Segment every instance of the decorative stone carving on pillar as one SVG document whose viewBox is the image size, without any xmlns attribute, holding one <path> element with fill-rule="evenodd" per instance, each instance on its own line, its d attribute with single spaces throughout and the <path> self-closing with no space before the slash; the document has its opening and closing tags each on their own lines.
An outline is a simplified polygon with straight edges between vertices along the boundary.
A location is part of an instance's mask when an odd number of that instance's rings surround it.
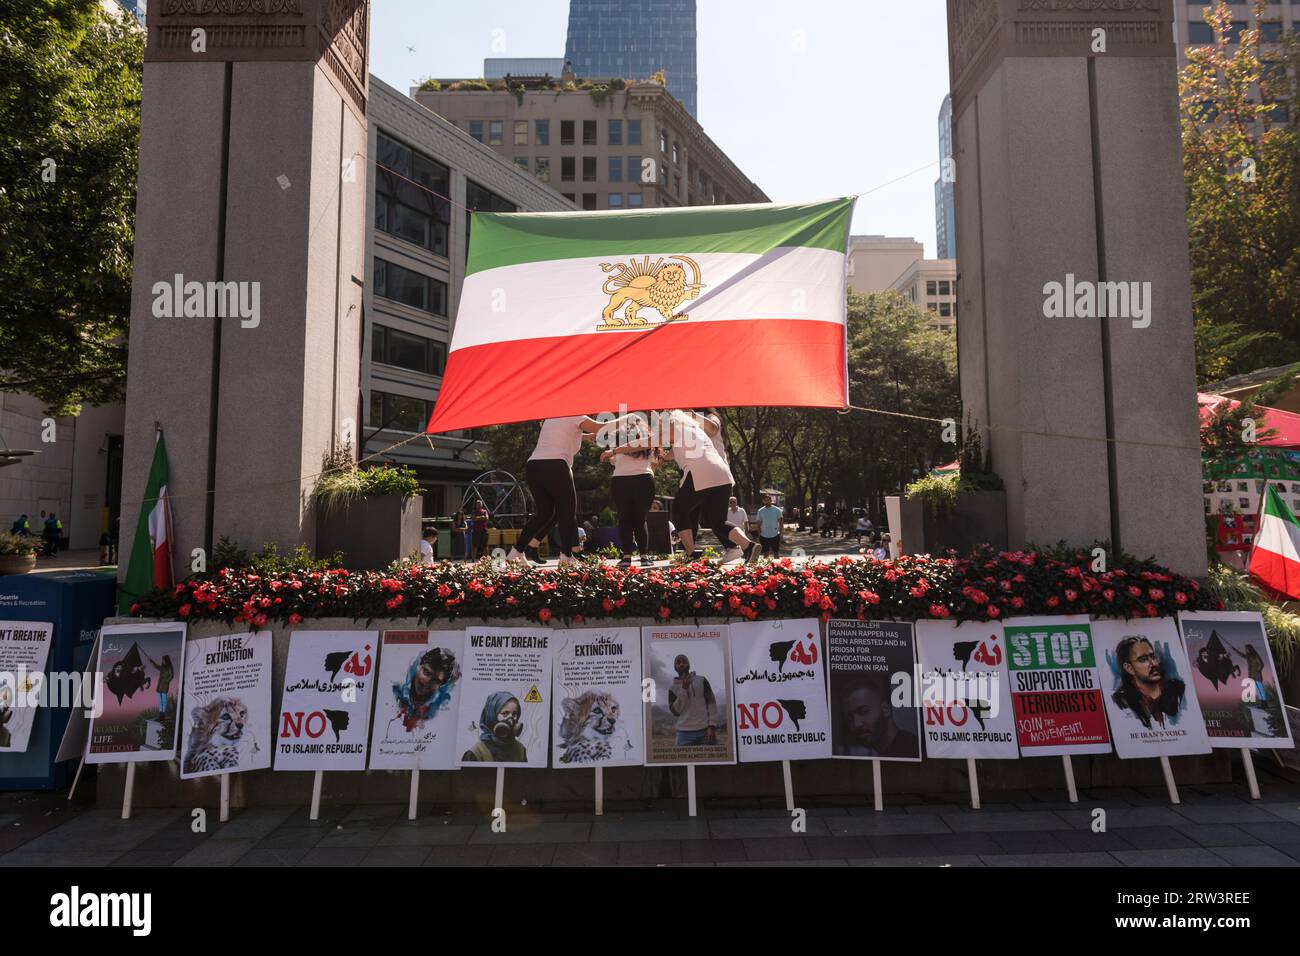
<svg viewBox="0 0 1300 956">
<path fill-rule="evenodd" d="M 359 418 L 361 325 L 364 254 L 369 0 L 155 0 L 148 8 L 124 461 L 121 565 L 124 570 L 151 456 L 155 419 L 166 432 L 171 470 L 176 574 L 188 573 L 193 548 L 210 548 L 222 534 L 252 550 L 271 540 L 287 546 L 313 543 L 315 525 L 308 515 L 312 478 L 347 428 L 355 436 Z M 155 285 L 175 279 L 206 286 L 231 283 L 257 297 L 260 312 L 254 319 L 211 307 L 189 315 L 157 314 Z"/>
<path fill-rule="evenodd" d="M 987 432 L 994 466 L 1007 484 L 1011 544 L 1102 540 L 1193 574 L 1205 573 L 1205 557 L 1189 273 L 1171 0 L 948 0 L 950 77 L 953 98 L 959 293 L 958 341 L 964 409 Z M 1139 294 L 1145 315 L 1134 314 L 1136 298 L 1121 317 L 1048 318 L 1048 284 L 1091 284 L 1121 307 L 1121 291 Z"/>
</svg>

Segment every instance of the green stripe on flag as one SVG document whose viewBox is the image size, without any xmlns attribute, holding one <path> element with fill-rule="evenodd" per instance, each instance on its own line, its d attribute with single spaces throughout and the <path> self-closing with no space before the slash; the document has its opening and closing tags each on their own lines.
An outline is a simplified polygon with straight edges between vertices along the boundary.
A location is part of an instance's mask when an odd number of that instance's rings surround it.
<svg viewBox="0 0 1300 956">
<path fill-rule="evenodd" d="M 721 252 L 762 253 L 781 247 L 812 247 L 846 253 L 854 197 L 804 204 L 765 204 L 608 212 L 520 213 L 475 213 L 471 220 L 471 236 L 466 275 L 501 267 L 526 263 L 590 257 L 608 257 L 612 260 L 630 256 Z"/>
<path fill-rule="evenodd" d="M 1300 526 L 1300 522 L 1286 505 L 1284 500 L 1278 492 L 1275 485 L 1269 483 L 1267 487 L 1264 514 L 1278 518 L 1296 526 Z"/>
</svg>

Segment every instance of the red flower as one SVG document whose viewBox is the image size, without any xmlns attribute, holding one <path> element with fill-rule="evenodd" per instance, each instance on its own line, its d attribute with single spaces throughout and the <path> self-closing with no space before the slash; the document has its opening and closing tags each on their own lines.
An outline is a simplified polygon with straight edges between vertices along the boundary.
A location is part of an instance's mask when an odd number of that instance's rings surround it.
<svg viewBox="0 0 1300 956">
<path fill-rule="evenodd" d="M 991 618 L 996 618 L 1000 617 L 1001 611 L 995 604 L 989 604 L 986 609 L 987 616 Z"/>
<path fill-rule="evenodd" d="M 267 623 L 267 617 L 265 614 L 259 613 L 252 618 L 252 622 L 255 626 L 262 627 Z"/>
<path fill-rule="evenodd" d="M 130 608 L 130 614 L 134 615 L 138 614 L 140 609 L 140 603 L 133 603 Z"/>
<path fill-rule="evenodd" d="M 289 616 L 288 620 L 291 625 L 295 625 L 302 622 L 303 618 L 299 613 L 293 613 Z"/>
<path fill-rule="evenodd" d="M 671 610 L 665 606 L 661 606 L 658 612 L 660 619 L 668 619 L 671 615 Z"/>
<path fill-rule="evenodd" d="M 950 613 L 948 608 L 941 604 L 935 603 L 930 605 L 929 610 L 929 615 L 934 618 L 948 618 Z"/>
<path fill-rule="evenodd" d="M 1148 596 L 1154 601 L 1162 600 L 1165 596 L 1165 592 L 1159 588 L 1148 588 Z"/>
<path fill-rule="evenodd" d="M 1186 604 L 1188 600 L 1188 596 L 1184 593 L 1180 591 L 1176 591 L 1174 596 L 1176 601 L 1180 606 Z"/>
<path fill-rule="evenodd" d="M 1023 608 L 1025 604 L 1024 600 L 1018 596 L 1011 598 L 1011 604 L 1013 608 L 1018 610 Z"/>
<path fill-rule="evenodd" d="M 1101 593 L 1107 602 L 1112 602 L 1117 594 L 1113 588 L 1105 588 Z"/>
<path fill-rule="evenodd" d="M 1135 598 L 1140 598 L 1142 595 L 1142 591 L 1140 587 L 1133 585 L 1129 585 L 1127 588 L 1128 593 Z"/>
<path fill-rule="evenodd" d="M 1078 599 L 1079 594 L 1076 590 L 1072 589 L 1065 589 L 1065 596 L 1067 600 L 1072 602 Z"/>
<path fill-rule="evenodd" d="M 1048 607 L 1054 608 L 1058 607 L 1060 603 L 1060 599 L 1057 596 L 1053 595 L 1047 598 L 1046 603 Z"/>
<path fill-rule="evenodd" d="M 549 608 L 543 608 L 538 611 L 539 620 L 544 623 L 550 621 L 552 617 L 552 613 Z"/>
<path fill-rule="evenodd" d="M 607 597 L 602 600 L 602 608 L 607 615 L 612 612 L 614 608 L 613 602 Z"/>
<path fill-rule="evenodd" d="M 404 600 L 403 595 L 397 595 L 385 602 L 387 608 L 391 610 L 396 608 L 402 604 Z"/>
<path fill-rule="evenodd" d="M 447 598 L 452 592 L 450 587 L 445 584 L 440 584 L 436 590 L 436 595 L 440 598 Z"/>
<path fill-rule="evenodd" d="M 180 606 L 177 613 L 182 617 L 188 617 L 192 610 L 192 606 L 189 602 Z"/>
</svg>

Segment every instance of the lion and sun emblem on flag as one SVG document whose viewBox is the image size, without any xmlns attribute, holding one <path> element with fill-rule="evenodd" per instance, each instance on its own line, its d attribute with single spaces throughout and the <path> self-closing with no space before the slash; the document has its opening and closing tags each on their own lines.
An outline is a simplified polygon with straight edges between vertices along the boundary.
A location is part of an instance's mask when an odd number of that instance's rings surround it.
<svg viewBox="0 0 1300 956">
<path fill-rule="evenodd" d="M 683 303 L 697 298 L 702 288 L 700 267 L 696 261 L 684 254 L 658 258 L 652 266 L 649 255 L 639 261 L 632 259 L 625 263 L 599 263 L 605 273 L 612 273 L 601 289 L 610 298 L 602 313 L 602 321 L 597 327 L 597 331 L 642 329 L 690 319 L 688 314 L 674 312 Z M 652 322 L 639 314 L 644 309 L 652 310 L 662 316 L 662 321 Z M 687 282 L 687 266 L 691 272 L 691 281 Z"/>
</svg>

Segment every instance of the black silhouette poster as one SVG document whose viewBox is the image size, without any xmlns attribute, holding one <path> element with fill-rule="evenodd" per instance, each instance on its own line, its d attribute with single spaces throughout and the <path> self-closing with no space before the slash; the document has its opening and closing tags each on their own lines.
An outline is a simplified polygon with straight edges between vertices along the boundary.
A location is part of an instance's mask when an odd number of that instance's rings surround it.
<svg viewBox="0 0 1300 956">
<path fill-rule="evenodd" d="M 821 759 L 831 756 L 830 726 L 827 700 L 825 659 L 819 640 L 820 627 L 818 619 L 762 621 L 729 625 L 739 761 L 744 762 Z"/>
<path fill-rule="evenodd" d="M 378 645 L 377 631 L 294 631 L 290 637 L 280 714 L 276 730 L 275 770 L 365 770 L 370 713 Z"/>
<path fill-rule="evenodd" d="M 1190 664 L 1191 682 L 1201 707 L 1211 745 L 1216 748 L 1241 747 L 1291 749 L 1293 745 L 1275 665 L 1260 612 L 1207 611 L 1179 613 L 1179 623 Z"/>
<path fill-rule="evenodd" d="M 97 669 L 98 673 L 97 705 L 102 705 L 102 712 L 92 718 L 86 762 L 99 763 L 168 760 L 175 756 L 185 637 L 185 624 L 155 624 L 108 625 L 102 629 Z"/>
<path fill-rule="evenodd" d="M 1005 640 L 1000 622 L 974 622 L 918 621 L 915 627 L 921 671 L 920 692 L 926 754 L 928 758 L 959 758 L 1014 759 L 1019 756 L 1009 682 L 1007 675 Z"/>
</svg>

